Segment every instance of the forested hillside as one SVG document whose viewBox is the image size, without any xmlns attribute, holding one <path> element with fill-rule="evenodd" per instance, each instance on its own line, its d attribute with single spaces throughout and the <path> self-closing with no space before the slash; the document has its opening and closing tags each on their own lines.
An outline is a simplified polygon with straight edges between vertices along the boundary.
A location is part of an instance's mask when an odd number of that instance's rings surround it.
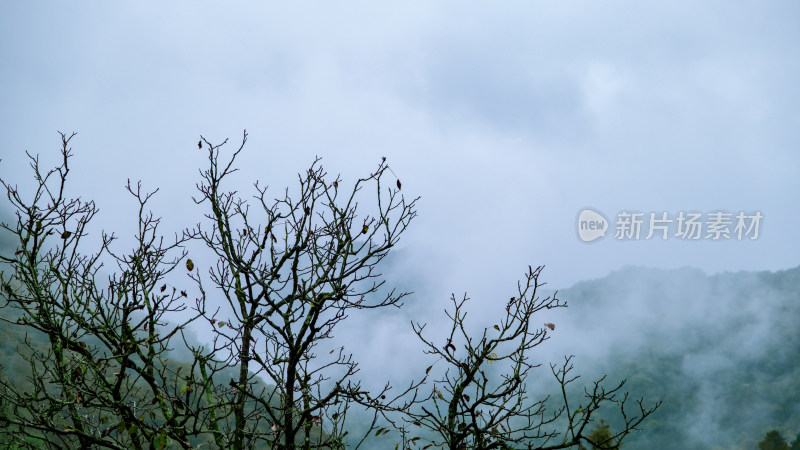
<svg viewBox="0 0 800 450">
<path fill-rule="evenodd" d="M 572 337 L 585 339 L 583 366 L 599 374 L 607 373 L 611 379 L 627 378 L 631 395 L 664 400 L 663 405 L 646 424 L 644 432 L 631 434 L 624 447 L 631 449 L 755 449 L 767 430 L 778 429 L 785 436 L 794 437 L 800 430 L 800 277 L 800 268 L 776 272 L 736 272 L 707 276 L 697 269 L 661 270 L 627 267 L 599 280 L 583 282 L 561 292 L 560 296 L 570 302 L 569 321 L 565 325 Z"/>
</svg>

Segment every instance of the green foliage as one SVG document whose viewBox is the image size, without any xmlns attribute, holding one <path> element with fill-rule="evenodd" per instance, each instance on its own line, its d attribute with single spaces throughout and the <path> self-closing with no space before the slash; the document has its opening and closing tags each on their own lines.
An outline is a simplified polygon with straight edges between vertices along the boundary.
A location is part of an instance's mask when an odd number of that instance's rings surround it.
<svg viewBox="0 0 800 450">
<path fill-rule="evenodd" d="M 790 450 L 800 450 L 800 432 L 798 432 L 790 446 Z"/>
<path fill-rule="evenodd" d="M 779 431 L 775 430 L 772 430 L 767 432 L 764 438 L 758 445 L 759 450 L 788 450 L 789 447 L 786 441 Z"/>
<path fill-rule="evenodd" d="M 630 450 L 649 449 L 680 450 L 690 448 L 754 449 L 766 430 L 773 428 L 790 429 L 800 422 L 800 411 L 795 407 L 800 400 L 800 365 L 800 327 L 800 303 L 796 300 L 800 287 L 800 268 L 774 272 L 722 273 L 708 277 L 697 269 L 660 270 L 629 267 L 613 273 L 606 278 L 578 283 L 574 287 L 560 291 L 562 297 L 569 300 L 574 326 L 597 336 L 615 336 L 607 347 L 596 347 L 582 357 L 595 359 L 586 363 L 595 373 L 606 373 L 611 377 L 629 376 L 626 387 L 634 398 L 645 395 L 665 401 L 646 426 L 646 432 L 632 434 L 625 439 L 625 448 Z M 630 318 L 613 316 L 621 307 L 629 311 Z M 613 430 L 620 425 L 612 417 L 605 417 Z"/>
<path fill-rule="evenodd" d="M 606 423 L 604 419 L 601 419 L 592 430 L 588 437 L 594 444 L 590 444 L 592 449 L 619 448 L 618 447 L 612 447 L 614 434 L 611 432 L 609 424 Z"/>
</svg>

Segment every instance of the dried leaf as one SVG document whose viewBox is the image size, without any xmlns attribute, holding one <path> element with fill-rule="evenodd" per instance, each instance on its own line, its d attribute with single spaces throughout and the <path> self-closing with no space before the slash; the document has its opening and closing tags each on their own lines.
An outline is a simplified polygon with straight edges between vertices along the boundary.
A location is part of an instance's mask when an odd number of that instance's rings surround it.
<svg viewBox="0 0 800 450">
<path fill-rule="evenodd" d="M 425 372 L 427 376 L 428 375 L 432 368 L 432 366 L 429 366 L 426 370 Z"/>
<path fill-rule="evenodd" d="M 545 323 L 545 326 L 549 328 L 550 330 L 554 330 L 555 329 L 555 325 L 552 323 Z"/>
<path fill-rule="evenodd" d="M 500 331 L 500 329 L 498 325 L 495 325 L 492 327 L 498 331 Z"/>
<path fill-rule="evenodd" d="M 402 185 L 399 179 L 398 178 L 396 183 L 398 190 L 401 190 L 401 187 Z"/>
<path fill-rule="evenodd" d="M 160 291 L 160 292 L 164 292 L 166 290 L 167 286 L 166 284 L 165 284 L 161 286 Z"/>
<path fill-rule="evenodd" d="M 72 234 L 73 233 L 69 231 L 65 231 L 65 232 L 61 234 L 61 238 L 64 239 L 68 239 Z"/>
<path fill-rule="evenodd" d="M 201 149 L 202 149 L 202 140 L 200 141 L 198 141 L 198 148 Z"/>
<path fill-rule="evenodd" d="M 186 267 L 189 272 L 193 271 L 194 265 L 193 261 L 191 259 L 187 259 L 186 263 Z"/>
<path fill-rule="evenodd" d="M 368 233 L 369 230 L 369 226 L 366 224 L 365 223 L 362 230 L 362 234 L 364 234 Z"/>
</svg>

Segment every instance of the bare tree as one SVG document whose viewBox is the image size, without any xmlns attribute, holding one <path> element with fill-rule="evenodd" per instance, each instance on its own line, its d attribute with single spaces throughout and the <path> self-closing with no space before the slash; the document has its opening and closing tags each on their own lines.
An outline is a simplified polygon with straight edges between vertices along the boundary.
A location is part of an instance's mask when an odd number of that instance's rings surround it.
<svg viewBox="0 0 800 450">
<path fill-rule="evenodd" d="M 444 366 L 443 375 L 434 382 L 428 402 L 406 411 L 407 422 L 432 433 L 434 437 L 424 448 L 443 446 L 450 449 L 552 449 L 576 447 L 585 441 L 599 448 L 618 448 L 622 439 L 658 408 L 660 402 L 647 408 L 640 399 L 632 416 L 626 407 L 627 395 L 621 393 L 624 381 L 609 390 L 602 386 L 603 378 L 593 383 L 593 387 L 584 391 L 584 403 L 575 409 L 567 390 L 579 377 L 573 375 L 572 357 L 567 357 L 562 364 L 551 364 L 549 368 L 557 381 L 560 392 L 560 405 L 550 408 L 550 396 L 534 400 L 528 390 L 527 381 L 540 364 L 533 363 L 532 352 L 547 339 L 556 326 L 552 323 L 534 324 L 536 313 L 548 309 L 566 307 L 556 296 L 538 297 L 539 279 L 543 266 L 534 269 L 529 267 L 524 283 L 519 283 L 517 295 L 510 298 L 505 307 L 505 315 L 499 323 L 488 326 L 476 338 L 465 325 L 467 296 L 459 300 L 452 296 L 453 311 L 445 311 L 452 327 L 445 342 L 434 342 L 423 335 L 425 324 L 412 323 L 413 330 L 426 346 L 426 353 L 437 357 L 435 364 L 426 369 L 426 377 L 440 361 Z M 617 405 L 624 422 L 624 428 L 603 442 L 592 442 L 588 426 L 603 403 Z M 404 449 L 423 441 L 417 436 L 403 441 Z"/>
<path fill-rule="evenodd" d="M 189 447 L 188 437 L 200 426 L 197 414 L 186 410 L 178 387 L 187 374 L 173 371 L 174 366 L 167 363 L 166 351 L 170 344 L 196 317 L 189 317 L 179 325 L 168 327 L 164 315 L 185 310 L 182 298 L 186 294 L 175 288 L 168 290 L 162 280 L 181 261 L 183 237 L 166 242 L 158 233 L 159 220 L 146 212 L 145 205 L 151 195 L 128 183 L 128 190 L 138 202 L 138 227 L 135 247 L 128 253 L 118 253 L 110 248 L 115 236 L 103 234 L 98 251 L 83 253 L 87 227 L 98 211 L 93 203 L 65 197 L 70 151 L 68 146 L 72 136 L 62 135 L 61 165 L 44 173 L 37 158 L 29 155 L 36 183 L 32 200 L 25 200 L 17 187 L 2 181 L 16 214 L 16 223 L 3 223 L 0 227 L 18 237 L 18 246 L 13 255 L 1 255 L 0 259 L 9 270 L 2 275 L 1 307 L 6 311 L 2 319 L 11 325 L 25 327 L 29 334 L 20 353 L 29 363 L 30 375 L 27 380 L 4 379 L 0 385 L 0 401 L 5 407 L 1 424 L 12 444 L 37 448 L 165 448 L 168 444 Z M 104 258 L 116 264 L 117 272 L 102 283 L 97 277 Z M 36 335 L 45 346 L 34 345 Z"/>
<path fill-rule="evenodd" d="M 114 234 L 103 234 L 98 250 L 86 253 L 87 225 L 99 212 L 93 203 L 65 197 L 72 136 L 62 135 L 61 164 L 45 173 L 36 157 L 30 156 L 36 186 L 32 199 L 26 200 L 18 188 L 3 181 L 7 196 L 16 211 L 16 223 L 2 223 L 2 228 L 18 238 L 14 254 L 0 255 L 8 270 L 2 274 L 2 316 L 8 325 L 24 327 L 30 335 L 19 354 L 30 363 L 28 380 L 3 379 L 0 383 L 0 431 L 7 443 L 34 448 L 161 448 L 212 443 L 219 448 L 343 448 L 348 407 L 357 404 L 373 410 L 372 431 L 390 386 L 371 394 L 357 380 L 358 365 L 342 345 L 332 342 L 334 329 L 354 310 L 399 306 L 405 294 L 385 289 L 376 268 L 415 216 L 414 201 L 406 201 L 399 192 L 401 186 L 383 158 L 372 173 L 347 187 L 339 177 L 329 179 L 317 160 L 299 178 L 299 191 L 295 198 L 287 188 L 277 200 L 269 200 L 266 189 L 255 185 L 255 213 L 236 193 L 223 191 L 222 181 L 237 169 L 232 167 L 246 141 L 246 132 L 240 148 L 223 161 L 220 156 L 221 145 L 206 144 L 210 166 L 202 175 L 197 203 L 208 206 L 208 226 L 200 224 L 168 241 L 158 234 L 159 220 L 147 211 L 147 202 L 155 192 L 145 193 L 138 184 L 127 185 L 138 206 L 136 245 L 129 253 L 113 249 Z M 205 244 L 218 260 L 205 266 L 188 258 L 186 246 L 195 241 Z M 190 324 L 212 330 L 210 345 L 192 344 L 183 333 Z M 189 288 L 168 282 L 181 279 L 170 273 L 185 267 L 200 296 L 190 303 Z M 193 357 L 188 363 L 170 360 L 169 348 L 186 347 Z M 359 199 L 375 199 L 370 215 L 359 215 Z M 111 261 L 115 271 L 103 281 L 98 272 Z M 208 279 L 215 288 L 206 291 Z"/>
<path fill-rule="evenodd" d="M 227 356 L 222 365 L 236 365 L 239 369 L 232 400 L 235 428 L 232 444 L 238 448 L 254 437 L 245 424 L 267 420 L 270 433 L 265 439 L 279 448 L 323 448 L 343 446 L 344 420 L 351 402 L 374 408 L 382 404 L 390 386 L 371 396 L 354 376 L 358 371 L 357 364 L 343 346 L 330 345 L 334 330 L 355 310 L 398 306 L 406 293 L 389 292 L 381 297 L 376 295 L 384 283 L 376 269 L 414 217 L 416 199 L 407 202 L 400 193 L 401 182 L 393 176 L 387 184 L 386 179 L 391 170 L 383 157 L 376 170 L 347 189 L 339 177 L 329 178 L 317 159 L 305 173 L 299 175 L 299 190 L 294 197 L 287 188 L 277 199 L 271 200 L 266 189 L 256 184 L 255 207 L 252 211 L 248 202 L 221 187 L 225 178 L 235 171 L 233 164 L 246 142 L 246 132 L 240 147 L 229 159 L 220 160 L 220 146 L 204 141 L 211 168 L 203 173 L 197 203 L 209 206 L 208 227 L 199 224 L 185 235 L 203 242 L 217 257 L 216 264 L 208 266 L 208 276 L 217 291 L 223 294 L 227 308 L 203 315 L 214 328 L 214 354 Z M 369 215 L 359 216 L 359 197 L 363 188 L 374 189 L 375 204 Z M 249 388 L 254 377 L 264 377 L 276 387 L 272 392 L 254 392 Z M 200 267 L 193 276 L 207 299 Z M 326 434 L 311 435 L 313 427 L 326 423 Z"/>
</svg>

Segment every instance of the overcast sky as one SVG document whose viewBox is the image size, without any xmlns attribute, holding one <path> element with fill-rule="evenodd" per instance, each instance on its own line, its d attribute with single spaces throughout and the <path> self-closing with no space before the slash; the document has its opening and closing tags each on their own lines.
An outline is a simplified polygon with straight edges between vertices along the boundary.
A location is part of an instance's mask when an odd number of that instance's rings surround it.
<svg viewBox="0 0 800 450">
<path fill-rule="evenodd" d="M 418 261 L 442 292 L 487 292 L 513 288 L 528 265 L 548 264 L 544 278 L 558 288 L 632 264 L 664 268 L 692 266 L 710 273 L 726 270 L 777 270 L 796 266 L 800 153 L 800 6 L 795 2 L 657 2 L 610 1 L 598 2 L 405 2 L 395 7 L 383 2 L 239 3 L 191 2 L 3 2 L 0 6 L 0 119 L 1 177 L 18 182 L 26 181 L 24 151 L 41 154 L 44 161 L 56 161 L 60 131 L 75 131 L 72 192 L 98 201 L 103 227 L 129 233 L 136 206 L 122 189 L 127 177 L 161 189 L 153 208 L 174 230 L 199 221 L 199 211 L 189 199 L 205 156 L 196 146 L 200 134 L 215 143 L 230 138 L 235 145 L 246 128 L 250 136 L 235 188 L 247 193 L 256 178 L 276 188 L 285 186 L 319 154 L 327 170 L 350 180 L 369 171 L 386 155 L 407 196 L 421 195 L 420 214 L 401 244 L 410 261 Z M 673 220 L 682 210 L 708 214 L 719 210 L 763 214 L 758 238 L 687 241 L 676 237 L 645 240 L 614 239 L 617 216 L 620 211 L 667 212 Z M 587 244 L 577 237 L 577 216 L 587 206 L 607 217 L 610 228 L 605 237 Z"/>
</svg>

